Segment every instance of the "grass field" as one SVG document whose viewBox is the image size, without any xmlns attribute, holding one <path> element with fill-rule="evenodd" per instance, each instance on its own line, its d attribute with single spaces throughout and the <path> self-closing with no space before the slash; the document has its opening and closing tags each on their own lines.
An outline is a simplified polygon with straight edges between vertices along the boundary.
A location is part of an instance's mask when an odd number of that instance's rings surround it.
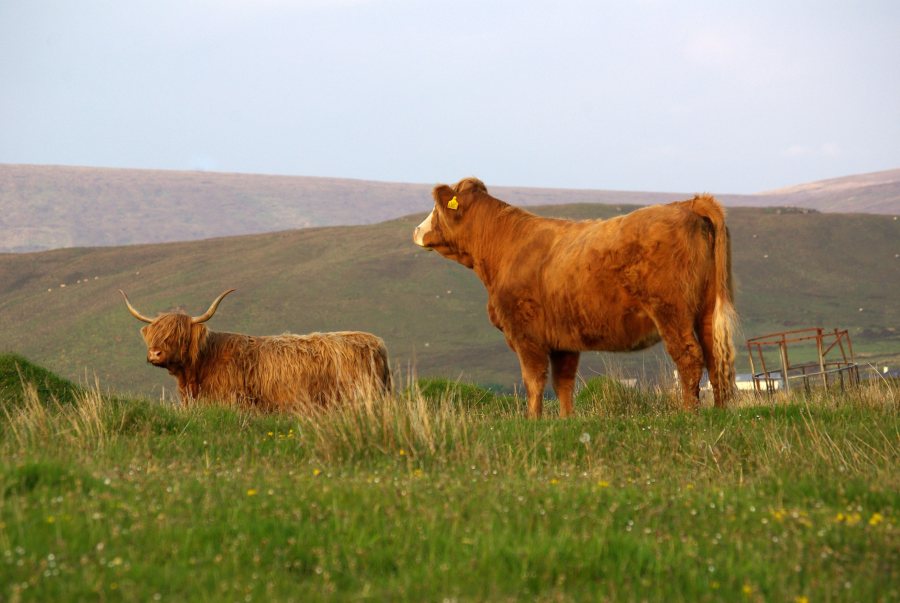
<svg viewBox="0 0 900 603">
<path fill-rule="evenodd" d="M 897 524 L 900 495 L 900 429 L 897 385 L 883 381 L 848 393 L 815 393 L 809 398 L 745 400 L 727 411 L 678 412 L 666 392 L 636 392 L 603 380 L 590 382 L 579 394 L 575 418 L 536 420 L 522 419 L 522 400 L 447 381 L 414 382 L 394 398 L 314 415 L 263 415 L 219 407 L 187 408 L 104 395 L 100 386 L 83 388 L 61 380 L 17 356 L 4 355 L 0 365 L 0 600 L 400 601 L 607 600 L 700 601 L 888 601 L 900 598 L 900 535 Z"/>
</svg>

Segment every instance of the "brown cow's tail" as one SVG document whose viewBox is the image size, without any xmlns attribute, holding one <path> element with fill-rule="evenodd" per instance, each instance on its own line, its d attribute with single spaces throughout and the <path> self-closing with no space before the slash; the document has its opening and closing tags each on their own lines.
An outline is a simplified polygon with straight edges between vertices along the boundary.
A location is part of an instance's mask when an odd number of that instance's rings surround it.
<svg viewBox="0 0 900 603">
<path fill-rule="evenodd" d="M 734 363 L 735 357 L 733 339 L 737 318 L 733 300 L 733 291 L 730 234 L 725 221 L 725 212 L 721 205 L 710 195 L 696 196 L 692 203 L 692 210 L 712 223 L 714 236 L 715 290 L 715 307 L 713 315 L 713 361 L 719 377 L 712 385 L 715 389 L 714 394 L 717 405 L 724 405 L 726 401 L 732 397 L 736 388 Z"/>
</svg>

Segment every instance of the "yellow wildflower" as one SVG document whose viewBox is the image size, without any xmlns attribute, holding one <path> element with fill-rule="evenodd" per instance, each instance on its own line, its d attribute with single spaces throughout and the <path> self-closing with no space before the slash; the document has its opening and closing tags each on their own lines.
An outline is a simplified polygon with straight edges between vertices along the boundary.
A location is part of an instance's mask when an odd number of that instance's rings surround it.
<svg viewBox="0 0 900 603">
<path fill-rule="evenodd" d="M 876 526 L 882 522 L 884 518 L 881 513 L 875 512 L 870 518 L 868 522 L 870 526 Z"/>
<path fill-rule="evenodd" d="M 604 480 L 601 480 L 597 482 L 597 486 L 601 488 L 607 488 L 611 485 L 608 481 Z"/>
<path fill-rule="evenodd" d="M 320 469 L 316 468 L 314 468 L 313 471 L 313 475 L 316 476 L 320 475 L 322 471 Z"/>
<path fill-rule="evenodd" d="M 257 494 L 258 493 L 256 489 L 251 488 L 249 489 L 248 489 L 246 493 L 248 497 L 256 496 Z"/>
<path fill-rule="evenodd" d="M 794 598 L 794 603 L 809 603 L 809 601 L 808 597 L 801 595 L 799 595 Z"/>
</svg>

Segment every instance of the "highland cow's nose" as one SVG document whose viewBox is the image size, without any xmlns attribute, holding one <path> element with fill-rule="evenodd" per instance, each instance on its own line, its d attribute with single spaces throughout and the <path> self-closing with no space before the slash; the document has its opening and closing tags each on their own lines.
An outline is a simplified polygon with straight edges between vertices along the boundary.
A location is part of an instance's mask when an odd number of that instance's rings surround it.
<svg viewBox="0 0 900 603">
<path fill-rule="evenodd" d="M 161 350 L 155 349 L 149 349 L 147 356 L 148 362 L 157 362 L 161 359 L 162 355 Z"/>
</svg>

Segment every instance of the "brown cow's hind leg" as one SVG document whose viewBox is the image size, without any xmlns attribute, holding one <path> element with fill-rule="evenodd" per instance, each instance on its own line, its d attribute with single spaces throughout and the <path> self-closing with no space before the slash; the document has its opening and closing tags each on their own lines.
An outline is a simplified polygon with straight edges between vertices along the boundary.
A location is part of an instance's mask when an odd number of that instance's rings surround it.
<svg viewBox="0 0 900 603">
<path fill-rule="evenodd" d="M 559 400 L 561 417 L 569 417 L 573 412 L 573 390 L 580 356 L 579 352 L 555 351 L 550 353 L 553 386 Z"/>
<path fill-rule="evenodd" d="M 670 314 L 667 321 L 654 319 L 667 351 L 674 361 L 678 371 L 684 409 L 689 410 L 696 410 L 699 406 L 699 385 L 704 364 L 704 357 L 699 343 L 694 333 L 693 320 L 686 318 L 677 318 Z"/>
<path fill-rule="evenodd" d="M 546 353 L 518 349 L 517 354 L 519 358 L 522 375 L 527 394 L 527 418 L 540 418 L 542 414 L 543 402 L 543 393 L 547 377 L 548 358 Z"/>
<path fill-rule="evenodd" d="M 715 406 L 719 408 L 725 408 L 725 401 L 722 395 L 722 388 L 719 383 L 720 379 L 714 353 L 714 333 L 713 318 L 714 314 L 711 310 L 703 313 L 698 321 L 697 328 L 697 332 L 702 350 L 705 364 L 714 398 Z"/>
</svg>

